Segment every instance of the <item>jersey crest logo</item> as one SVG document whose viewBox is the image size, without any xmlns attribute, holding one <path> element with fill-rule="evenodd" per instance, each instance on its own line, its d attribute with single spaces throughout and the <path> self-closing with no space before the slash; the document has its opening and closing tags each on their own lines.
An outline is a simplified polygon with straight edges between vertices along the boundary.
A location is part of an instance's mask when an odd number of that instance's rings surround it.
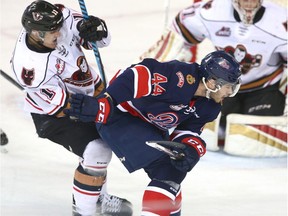
<svg viewBox="0 0 288 216">
<path fill-rule="evenodd" d="M 152 80 L 152 84 L 154 88 L 153 87 L 153 91 L 152 95 L 154 96 L 161 95 L 164 91 L 165 93 L 166 89 L 159 85 L 162 83 L 167 83 L 168 80 L 167 77 L 164 76 L 158 73 L 154 73 L 153 76 Z"/>
<path fill-rule="evenodd" d="M 228 46 L 223 48 L 217 47 L 218 50 L 223 50 L 228 53 L 232 55 L 240 65 L 241 70 L 242 74 L 246 74 L 247 73 L 253 68 L 258 67 L 261 65 L 262 59 L 262 55 L 258 54 L 254 55 L 249 54 L 245 46 L 241 44 L 238 44 L 235 48 L 231 46 Z"/>
<path fill-rule="evenodd" d="M 64 81 L 68 83 L 72 84 L 76 86 L 88 86 L 93 84 L 93 78 L 90 70 L 86 59 L 84 56 L 80 56 L 77 60 L 77 66 L 80 68 L 72 74 L 71 78 L 66 78 Z"/>
<path fill-rule="evenodd" d="M 32 81 L 35 79 L 35 74 L 34 69 L 29 69 L 31 70 L 24 68 L 22 70 L 21 77 L 23 81 L 27 86 L 31 86 L 32 85 Z"/>
<path fill-rule="evenodd" d="M 150 113 L 148 113 L 148 117 L 154 125 L 156 125 L 161 128 L 167 130 L 173 127 L 177 126 L 178 118 L 178 117 L 175 113 L 171 113 L 170 112 L 166 113 L 162 113 L 156 116 Z"/>
</svg>

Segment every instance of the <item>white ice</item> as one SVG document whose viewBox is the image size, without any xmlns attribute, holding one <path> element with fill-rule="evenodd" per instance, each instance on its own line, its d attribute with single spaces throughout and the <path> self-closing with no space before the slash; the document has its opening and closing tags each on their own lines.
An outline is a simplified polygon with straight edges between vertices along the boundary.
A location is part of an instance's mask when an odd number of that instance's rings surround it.
<svg viewBox="0 0 288 216">
<path fill-rule="evenodd" d="M 10 143 L 6 146 L 8 154 L 0 153 L 1 163 L 1 208 L 0 215 L 7 216 L 25 215 L 34 216 L 65 216 L 71 215 L 71 188 L 74 170 L 78 162 L 77 157 L 60 146 L 49 141 L 38 138 L 29 115 L 22 110 L 24 93 L 1 77 L 0 81 L 1 87 L 1 122 L 0 127 L 7 133 Z M 208 152 L 188 175 L 182 184 L 183 194 L 183 201 L 182 216 L 287 216 L 287 158 L 245 158 L 229 156 L 221 152 Z M 112 35 L 112 42 L 109 47 L 100 50 L 106 73 L 109 79 L 119 69 L 128 66 L 157 40 L 164 28 L 165 18 L 165 3 L 169 0 L 132 0 L 106 1 L 86 0 L 87 7 L 89 13 L 105 19 Z M 135 215 L 140 216 L 142 194 L 148 182 L 148 178 L 142 170 L 129 174 L 119 160 L 114 156 L 108 172 L 109 192 L 126 198 L 133 202 Z M 1 0 L 1 69 L 13 76 L 10 67 L 9 62 L 17 36 L 21 27 L 21 16 L 24 9 L 31 1 L 23 0 Z M 168 16 L 168 21 L 182 8 L 190 4 L 191 0 L 172 0 Z M 65 5 L 79 10 L 78 1 L 61 0 Z M 211 46 L 208 42 L 201 45 L 199 56 L 211 50 Z M 90 64 L 95 68 L 97 67 L 93 52 L 87 52 Z M 52 4 L 58 1 L 53 0 Z"/>
</svg>

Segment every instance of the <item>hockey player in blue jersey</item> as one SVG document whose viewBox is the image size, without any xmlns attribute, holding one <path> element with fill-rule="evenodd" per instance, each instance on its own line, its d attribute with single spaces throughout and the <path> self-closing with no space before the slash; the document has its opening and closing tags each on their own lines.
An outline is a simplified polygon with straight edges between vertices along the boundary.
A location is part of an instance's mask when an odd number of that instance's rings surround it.
<svg viewBox="0 0 288 216">
<path fill-rule="evenodd" d="M 71 108 L 64 113 L 76 117 L 85 122 L 95 121 L 99 132 L 103 140 L 105 140 L 127 169 L 130 172 L 143 168 L 151 180 L 144 192 L 141 215 L 179 216 L 181 212 L 181 183 L 186 175 L 206 152 L 205 141 L 199 136 L 205 124 L 214 120 L 218 115 L 222 106 L 222 100 L 227 97 L 233 97 L 237 92 L 240 86 L 240 74 L 239 65 L 233 57 L 223 51 L 216 51 L 209 54 L 202 60 L 201 64 L 173 61 L 161 63 L 154 59 L 145 59 L 141 62 L 119 71 L 111 81 L 105 93 L 99 97 L 95 98 L 79 94 L 72 95 Z M 181 142 L 183 148 L 171 147 L 171 150 L 185 154 L 183 158 L 177 160 L 145 144 L 149 140 Z"/>
</svg>

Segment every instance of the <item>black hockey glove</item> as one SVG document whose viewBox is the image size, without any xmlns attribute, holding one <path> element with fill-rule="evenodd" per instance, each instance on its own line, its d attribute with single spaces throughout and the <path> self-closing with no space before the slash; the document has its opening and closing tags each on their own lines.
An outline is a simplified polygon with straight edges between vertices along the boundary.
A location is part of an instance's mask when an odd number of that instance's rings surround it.
<svg viewBox="0 0 288 216">
<path fill-rule="evenodd" d="M 81 121 L 86 122 L 96 122 L 106 124 L 111 116 L 113 112 L 114 107 L 112 99 L 107 93 L 105 93 L 96 98 L 81 94 L 75 94 L 71 95 L 70 102 L 70 109 L 68 109 L 64 110 L 64 113 L 72 117 L 75 117 Z"/>
<path fill-rule="evenodd" d="M 191 171 L 193 167 L 197 164 L 201 156 L 202 157 L 206 152 L 206 145 L 204 141 L 199 137 L 194 136 L 190 136 L 181 140 L 181 144 L 182 142 L 184 144 L 184 148 L 180 148 L 174 147 L 170 150 L 177 152 L 181 155 L 181 153 L 185 155 L 182 159 L 171 159 L 171 163 L 175 166 L 174 167 L 183 172 L 187 172 Z"/>
<path fill-rule="evenodd" d="M 8 144 L 8 138 L 5 132 L 1 130 L 1 145 L 4 145 Z"/>
<path fill-rule="evenodd" d="M 89 18 L 87 19 L 83 19 L 77 23 L 77 28 L 79 32 L 79 36 L 85 40 L 85 41 L 92 42 L 99 41 L 103 39 L 101 38 L 106 38 L 108 35 L 108 30 L 105 21 L 99 18 L 93 16 L 89 16 Z"/>
</svg>

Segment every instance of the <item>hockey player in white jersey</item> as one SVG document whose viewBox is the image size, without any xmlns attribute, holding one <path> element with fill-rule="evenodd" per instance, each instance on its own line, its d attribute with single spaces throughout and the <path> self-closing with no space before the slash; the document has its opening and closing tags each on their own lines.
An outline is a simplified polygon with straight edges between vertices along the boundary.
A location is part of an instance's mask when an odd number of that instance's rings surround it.
<svg viewBox="0 0 288 216">
<path fill-rule="evenodd" d="M 287 61 L 287 17 L 285 9 L 268 2 L 262 3 L 262 0 L 215 0 L 211 1 L 193 4 L 192 6 L 181 11 L 174 20 L 172 25 L 175 31 L 183 37 L 189 45 L 196 44 L 202 42 L 205 38 L 209 38 L 212 42 L 216 49 L 225 51 L 233 55 L 241 65 L 242 75 L 242 84 L 238 95 L 234 98 L 225 100 L 222 112 L 224 117 L 230 113 L 256 114 L 259 115 L 283 115 L 285 96 L 278 90 L 280 81 L 283 75 L 284 65 Z"/>
<path fill-rule="evenodd" d="M 88 63 L 81 48 L 92 49 L 91 42 L 96 42 L 98 47 L 102 48 L 109 45 L 111 38 L 104 20 L 90 15 L 85 21 L 80 13 L 59 4 L 54 5 L 45 1 L 33 1 L 25 10 L 22 16 L 22 24 L 24 28 L 20 32 L 11 61 L 12 68 L 19 83 L 26 90 L 25 110 L 31 113 L 39 137 L 48 139 L 55 143 L 59 144 L 80 157 L 79 165 L 75 171 L 73 186 L 73 215 L 95 215 L 96 213 L 108 215 L 132 215 L 132 207 L 130 202 L 119 197 L 107 194 L 105 185 L 106 181 L 107 167 L 111 159 L 112 153 L 109 147 L 101 140 L 93 122 L 89 123 L 82 123 L 65 116 L 62 109 L 69 107 L 69 95 L 73 93 L 80 93 L 95 97 L 105 88 L 99 76 Z"/>
<path fill-rule="evenodd" d="M 285 72 L 287 69 L 287 13 L 285 9 L 271 2 L 260 0 L 215 0 L 211 1 L 204 1 L 195 3 L 179 12 L 173 21 L 168 32 L 163 36 L 159 42 L 141 57 L 154 57 L 159 60 L 163 61 L 167 61 L 171 59 L 178 59 L 184 61 L 190 61 L 191 57 L 190 47 L 200 43 L 206 38 L 210 40 L 217 50 L 223 50 L 233 55 L 241 65 L 242 77 L 242 84 L 238 94 L 234 97 L 225 99 L 222 110 L 220 125 L 225 128 L 227 114 L 236 113 L 248 115 L 267 116 L 279 116 L 283 115 L 285 104 L 285 96 L 287 93 L 287 76 Z"/>
</svg>

